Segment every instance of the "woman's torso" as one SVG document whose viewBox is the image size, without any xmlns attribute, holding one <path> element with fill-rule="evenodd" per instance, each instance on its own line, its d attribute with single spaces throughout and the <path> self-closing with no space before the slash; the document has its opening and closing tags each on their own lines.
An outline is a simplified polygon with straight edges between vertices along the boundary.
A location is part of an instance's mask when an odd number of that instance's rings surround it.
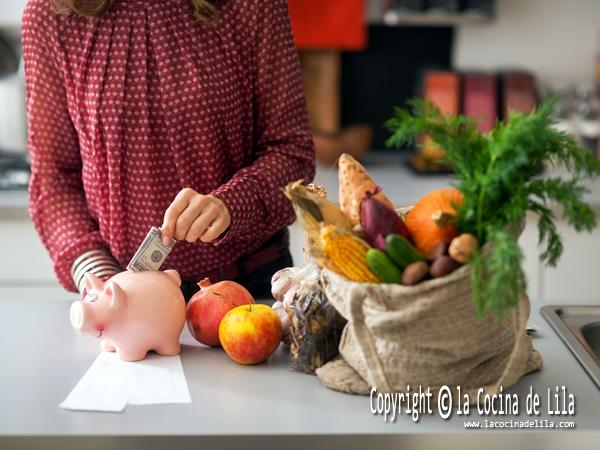
<svg viewBox="0 0 600 450">
<path fill-rule="evenodd" d="M 161 224 L 164 212 L 179 190 L 186 186 L 206 195 L 227 181 L 239 169 L 251 163 L 254 151 L 252 37 L 253 32 L 252 13 L 243 11 L 239 1 L 224 2 L 219 20 L 215 26 L 203 25 L 193 20 L 188 0 L 122 0 L 98 20 L 71 15 L 59 17 L 59 64 L 64 78 L 69 111 L 78 135 L 83 166 L 82 175 L 86 197 L 91 214 L 97 220 L 103 238 L 121 264 L 125 266 L 150 228 Z M 229 264 L 261 245 L 250 239 L 229 241 L 217 249 L 211 245 L 179 243 L 164 265 L 178 270 L 185 277 Z"/>
</svg>

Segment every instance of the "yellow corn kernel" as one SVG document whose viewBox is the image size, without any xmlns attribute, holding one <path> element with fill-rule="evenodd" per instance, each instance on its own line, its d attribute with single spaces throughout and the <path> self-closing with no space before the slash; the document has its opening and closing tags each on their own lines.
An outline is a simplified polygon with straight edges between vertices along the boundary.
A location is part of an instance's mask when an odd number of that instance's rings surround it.
<svg viewBox="0 0 600 450">
<path fill-rule="evenodd" d="M 324 226 L 321 230 L 321 244 L 323 252 L 332 265 L 338 269 L 337 272 L 353 281 L 360 282 L 370 282 L 375 283 L 379 281 L 377 277 L 371 270 L 366 263 L 366 253 L 369 248 L 368 245 L 358 238 L 352 235 L 339 230 L 333 226 Z"/>
</svg>

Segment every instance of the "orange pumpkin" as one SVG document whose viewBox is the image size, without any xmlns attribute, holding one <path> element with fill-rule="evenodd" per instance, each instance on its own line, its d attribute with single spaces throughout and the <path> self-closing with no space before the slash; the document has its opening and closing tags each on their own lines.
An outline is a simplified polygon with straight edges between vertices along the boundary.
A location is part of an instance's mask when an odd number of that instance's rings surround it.
<svg viewBox="0 0 600 450">
<path fill-rule="evenodd" d="M 454 237 L 458 236 L 459 230 L 451 223 L 445 223 L 445 219 L 454 217 L 456 213 L 454 206 L 463 202 L 463 195 L 458 189 L 452 188 L 446 188 L 433 191 L 429 193 L 419 200 L 409 212 L 405 222 L 415 245 L 428 259 L 435 247 L 441 242 L 450 243 Z"/>
</svg>

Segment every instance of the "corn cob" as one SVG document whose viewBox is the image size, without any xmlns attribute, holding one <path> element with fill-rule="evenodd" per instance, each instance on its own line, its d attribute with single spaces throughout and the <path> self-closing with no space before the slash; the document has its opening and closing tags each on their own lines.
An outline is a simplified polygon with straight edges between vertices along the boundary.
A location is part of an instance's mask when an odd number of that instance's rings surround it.
<svg viewBox="0 0 600 450">
<path fill-rule="evenodd" d="M 333 225 L 340 228 L 350 230 L 352 227 L 350 220 L 340 209 L 338 205 L 330 201 L 326 198 L 324 189 L 315 185 L 303 186 L 299 180 L 288 184 L 284 190 L 284 194 L 292 201 L 301 225 L 304 229 L 304 224 L 308 221 L 308 227 L 310 231 L 310 222 L 322 222 L 327 225 Z"/>
<path fill-rule="evenodd" d="M 353 281 L 377 283 L 380 279 L 371 271 L 366 262 L 366 253 L 369 247 L 365 242 L 349 233 L 332 226 L 325 226 L 321 228 L 320 239 L 320 243 L 321 249 L 324 255 L 330 263 L 330 266 L 336 268 L 338 273 Z"/>
</svg>

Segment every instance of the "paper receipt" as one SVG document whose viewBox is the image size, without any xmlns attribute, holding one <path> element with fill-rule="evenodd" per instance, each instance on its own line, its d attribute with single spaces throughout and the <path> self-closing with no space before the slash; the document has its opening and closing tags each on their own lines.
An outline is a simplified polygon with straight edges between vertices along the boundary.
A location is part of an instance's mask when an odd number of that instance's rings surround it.
<svg viewBox="0 0 600 450">
<path fill-rule="evenodd" d="M 145 360 L 136 362 L 127 362 L 120 360 L 115 352 L 101 352 L 97 358 L 67 397 L 59 406 L 64 409 L 88 411 L 121 412 L 128 405 L 173 404 L 192 403 L 179 354 L 175 356 L 162 356 L 150 353 Z"/>
</svg>

